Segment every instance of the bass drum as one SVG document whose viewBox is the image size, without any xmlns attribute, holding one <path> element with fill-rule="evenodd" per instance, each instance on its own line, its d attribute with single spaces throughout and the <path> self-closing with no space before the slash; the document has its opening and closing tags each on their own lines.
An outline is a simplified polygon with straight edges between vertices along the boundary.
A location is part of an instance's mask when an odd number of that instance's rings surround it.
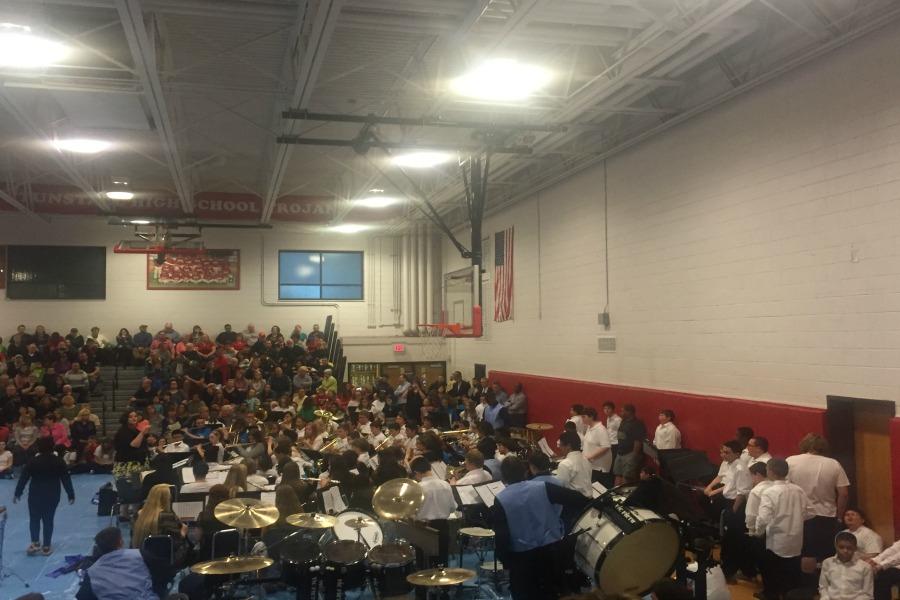
<svg viewBox="0 0 900 600">
<path fill-rule="evenodd" d="M 601 590 L 608 594 L 627 593 L 642 596 L 648 592 L 655 582 L 669 575 L 673 569 L 681 548 L 679 532 L 672 522 L 647 509 L 625 506 L 626 497 L 612 492 L 602 496 L 600 508 L 592 507 L 582 514 L 577 521 L 574 530 L 583 532 L 577 536 L 575 550 L 575 562 L 579 569 L 594 581 Z"/>
<path fill-rule="evenodd" d="M 323 562 L 322 576 L 325 600 L 343 600 L 345 591 L 349 589 L 357 589 L 366 586 L 366 567 L 365 563 L 366 549 L 364 545 L 355 541 L 343 540 L 328 542 L 322 549 Z"/>
<path fill-rule="evenodd" d="M 377 600 L 387 597 L 408 595 L 414 587 L 407 581 L 406 577 L 415 571 L 416 552 L 414 547 L 401 541 L 376 546 L 369 551 L 367 556 L 373 591 Z"/>
<path fill-rule="evenodd" d="M 336 515 L 337 521 L 333 528 L 334 539 L 358 542 L 361 538 L 363 544 L 368 548 L 372 548 L 384 542 L 384 532 L 376 516 L 368 512 L 357 510 L 346 510 Z M 349 526 L 350 522 L 357 519 L 366 519 L 372 522 L 358 530 Z"/>
<path fill-rule="evenodd" d="M 279 550 L 282 570 L 282 577 L 287 584 L 295 588 L 296 592 L 296 598 L 312 599 L 317 597 L 317 581 L 321 555 L 318 542 L 306 538 L 299 537 L 286 540 Z"/>
</svg>

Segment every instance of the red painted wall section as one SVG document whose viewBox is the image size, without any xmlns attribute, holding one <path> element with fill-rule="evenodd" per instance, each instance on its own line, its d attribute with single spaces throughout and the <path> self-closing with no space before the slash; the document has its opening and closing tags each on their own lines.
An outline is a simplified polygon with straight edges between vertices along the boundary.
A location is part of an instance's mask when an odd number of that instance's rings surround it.
<svg viewBox="0 0 900 600">
<path fill-rule="evenodd" d="M 518 383 L 522 383 L 528 400 L 528 422 L 547 422 L 555 427 L 547 433 L 547 438 L 552 448 L 569 414 L 569 407 L 575 403 L 596 407 L 599 413 L 603 402 L 612 400 L 618 408 L 627 403 L 635 405 L 638 416 L 646 425 L 651 440 L 659 411 L 668 408 L 675 412 L 677 425 L 682 432 L 683 446 L 705 451 L 714 463 L 719 463 L 718 450 L 722 442 L 732 438 L 737 427 L 750 426 L 760 435 L 768 438 L 772 455 L 787 456 L 798 452 L 797 443 L 808 432 L 823 433 L 825 429 L 825 410 L 760 401 L 694 394 L 498 371 L 490 371 L 490 381 L 498 381 L 508 392 Z M 894 455 L 900 453 L 900 419 L 895 419 L 898 448 Z M 895 485 L 900 484 L 900 464 L 895 464 Z"/>
<path fill-rule="evenodd" d="M 891 419 L 889 432 L 891 441 L 891 459 L 892 481 L 893 513 L 894 517 L 895 539 L 900 539 L 900 418 Z"/>
</svg>

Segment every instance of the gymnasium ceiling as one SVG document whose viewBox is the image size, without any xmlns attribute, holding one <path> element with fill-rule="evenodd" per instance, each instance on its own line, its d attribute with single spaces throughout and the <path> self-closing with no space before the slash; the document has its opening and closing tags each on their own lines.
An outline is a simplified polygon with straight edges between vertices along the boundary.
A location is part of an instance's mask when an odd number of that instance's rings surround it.
<svg viewBox="0 0 900 600">
<path fill-rule="evenodd" d="M 352 140 L 362 125 L 282 119 L 281 111 L 293 107 L 317 112 L 504 123 L 565 125 L 565 132 L 507 132 L 501 143 L 531 147 L 530 155 L 493 154 L 487 211 L 510 203 L 816 57 L 868 33 L 900 16 L 899 4 L 891 0 L 31 0 L 0 0 L 0 21 L 28 25 L 36 33 L 67 45 L 71 53 L 57 64 L 37 70 L 0 68 L 0 169 L 7 201 L 25 212 L 46 211 L 47 190 L 73 189 L 96 213 L 156 215 L 147 205 L 127 211 L 103 194 L 124 179 L 135 194 L 170 197 L 170 211 L 195 213 L 204 192 L 229 193 L 259 200 L 259 211 L 242 217 L 248 222 L 269 222 L 279 196 L 324 197 L 330 204 L 326 223 L 376 222 L 395 230 L 423 217 L 410 202 L 387 210 L 354 210 L 354 201 L 375 187 L 402 196 L 416 184 L 452 224 L 465 220 L 458 161 L 402 176 L 377 147 L 359 155 L 352 148 L 277 144 L 276 137 L 286 134 Z M 537 94 L 522 102 L 492 103 L 455 96 L 446 83 L 486 58 L 510 57 L 552 70 L 553 80 Z M 482 140 L 473 129 L 377 126 L 379 138 L 412 146 L 477 146 Z M 48 140 L 73 136 L 100 138 L 115 143 L 109 151 L 91 155 L 64 154 L 52 148 Z"/>
</svg>

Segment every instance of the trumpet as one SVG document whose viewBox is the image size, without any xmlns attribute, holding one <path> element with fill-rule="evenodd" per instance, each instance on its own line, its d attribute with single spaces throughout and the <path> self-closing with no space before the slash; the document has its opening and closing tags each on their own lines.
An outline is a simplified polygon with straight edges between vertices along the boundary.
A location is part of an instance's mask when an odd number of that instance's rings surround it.
<svg viewBox="0 0 900 600">
<path fill-rule="evenodd" d="M 324 453 L 327 449 L 337 442 L 340 438 L 336 437 L 322 447 L 319 451 L 320 453 Z"/>
<path fill-rule="evenodd" d="M 444 432 L 440 432 L 438 435 L 441 437 L 448 437 L 462 435 L 466 435 L 472 432 L 472 429 L 465 429 L 463 430 L 449 430 Z"/>
<path fill-rule="evenodd" d="M 394 440 L 393 436 L 388 436 L 380 443 L 375 447 L 373 451 L 377 453 L 379 451 L 384 447 L 387 445 L 391 444 Z"/>
</svg>

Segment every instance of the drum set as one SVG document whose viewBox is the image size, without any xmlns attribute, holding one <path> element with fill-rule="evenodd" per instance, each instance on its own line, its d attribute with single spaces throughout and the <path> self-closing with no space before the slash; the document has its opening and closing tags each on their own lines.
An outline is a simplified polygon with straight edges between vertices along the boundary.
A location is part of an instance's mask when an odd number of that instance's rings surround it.
<svg viewBox="0 0 900 600">
<path fill-rule="evenodd" d="M 407 595 L 416 587 L 439 590 L 459 585 L 477 575 L 469 569 L 438 569 L 416 570 L 416 549 L 403 539 L 388 541 L 378 517 L 390 521 L 412 519 L 424 501 L 424 494 L 418 482 L 407 479 L 397 479 L 385 483 L 376 490 L 373 500 L 374 515 L 360 510 L 347 510 L 335 515 L 316 513 L 300 513 L 287 516 L 284 521 L 297 530 L 270 545 L 267 556 L 250 555 L 248 532 L 270 526 L 280 519 L 277 507 L 253 499 L 237 498 L 220 503 L 215 510 L 216 519 L 242 532 L 241 555 L 216 559 L 192 565 L 191 571 L 204 575 L 238 575 L 257 572 L 257 578 L 229 582 L 219 587 L 219 598 L 238 585 L 252 585 L 273 579 L 259 579 L 259 572 L 280 562 L 282 581 L 295 589 L 297 600 L 337 600 L 345 598 L 345 592 L 369 587 L 376 599 Z"/>
</svg>

